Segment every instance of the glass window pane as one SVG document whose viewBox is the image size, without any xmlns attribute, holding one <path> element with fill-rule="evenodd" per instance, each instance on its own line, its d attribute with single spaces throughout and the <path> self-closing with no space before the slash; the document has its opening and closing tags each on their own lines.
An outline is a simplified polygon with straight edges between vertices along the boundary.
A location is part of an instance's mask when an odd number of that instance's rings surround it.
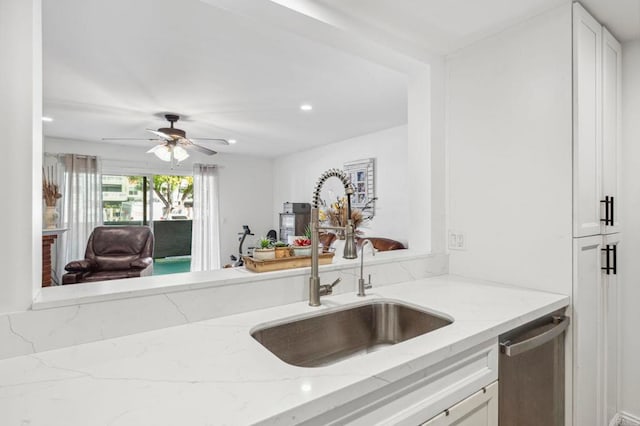
<svg viewBox="0 0 640 426">
<path fill-rule="evenodd" d="M 103 210 L 104 223 L 107 225 L 112 224 L 143 224 L 143 176 L 102 175 L 102 182 Z"/>
</svg>

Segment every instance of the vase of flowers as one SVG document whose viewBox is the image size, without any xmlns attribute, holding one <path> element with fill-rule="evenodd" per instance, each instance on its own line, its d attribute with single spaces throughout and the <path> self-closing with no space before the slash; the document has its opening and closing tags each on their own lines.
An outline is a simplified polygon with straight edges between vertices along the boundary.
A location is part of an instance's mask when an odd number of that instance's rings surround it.
<svg viewBox="0 0 640 426">
<path fill-rule="evenodd" d="M 55 229 L 57 226 L 57 222 L 59 218 L 59 214 L 56 209 L 57 200 L 61 198 L 61 193 L 59 192 L 59 188 L 57 184 L 53 183 L 53 171 L 50 167 L 46 174 L 43 168 L 43 179 L 42 183 L 43 191 L 43 198 L 45 202 L 44 221 L 44 227 L 47 229 Z"/>
<path fill-rule="evenodd" d="M 347 197 L 344 196 L 339 198 L 333 203 L 328 206 L 320 215 L 320 219 L 335 227 L 346 227 L 347 223 L 348 209 Z M 354 229 L 357 235 L 363 234 L 358 229 L 358 227 L 363 224 L 365 220 L 369 220 L 370 218 L 364 216 L 363 212 L 358 209 L 352 209 L 351 214 L 351 218 Z M 344 230 L 337 230 L 336 234 L 339 240 L 345 240 L 345 234 Z"/>
<path fill-rule="evenodd" d="M 275 249 L 271 240 L 267 238 L 261 238 L 258 243 L 258 247 L 254 248 L 253 258 L 257 260 L 270 260 L 275 259 Z"/>
</svg>

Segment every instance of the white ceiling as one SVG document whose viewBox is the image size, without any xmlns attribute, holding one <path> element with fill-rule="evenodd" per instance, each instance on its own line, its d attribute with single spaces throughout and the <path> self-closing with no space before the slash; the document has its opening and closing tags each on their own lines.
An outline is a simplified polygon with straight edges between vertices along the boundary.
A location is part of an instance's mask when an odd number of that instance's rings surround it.
<svg viewBox="0 0 640 426">
<path fill-rule="evenodd" d="M 449 53 L 506 28 L 512 25 L 562 4 L 568 4 L 571 0 L 381 0 L 312 0 L 315 2 L 364 21 L 385 31 L 419 44 L 426 50 L 443 54 Z M 640 38 L 640 0 L 583 0 L 582 3 L 616 34 L 623 41 Z"/>
<path fill-rule="evenodd" d="M 406 123 L 407 94 L 405 76 L 326 46 L 254 23 L 196 0 L 57 0 L 43 2 L 44 70 L 44 114 L 54 118 L 53 123 L 45 123 L 45 136 L 98 142 L 104 137 L 150 137 L 144 129 L 166 126 L 157 113 L 175 112 L 187 117 L 180 125 L 192 137 L 219 137 L 239 140 L 235 146 L 213 148 L 219 151 L 273 157 L 399 125 Z M 299 106 L 307 101 L 315 108 L 307 113 L 300 111 Z M 150 142 L 131 142 L 145 147 Z"/>
<path fill-rule="evenodd" d="M 104 137 L 149 137 L 144 128 L 164 127 L 161 112 L 176 112 L 187 119 L 179 125 L 192 137 L 219 137 L 239 140 L 238 144 L 230 147 L 212 147 L 220 151 L 273 157 L 407 123 L 407 100 L 405 76 L 352 55 L 222 10 L 197 0 L 57 0 L 43 2 L 44 60 L 44 112 L 56 120 L 45 125 L 45 136 L 98 142 Z M 312 0 L 419 45 L 426 50 L 446 54 L 570 0 Z M 622 41 L 640 38 L 640 0 L 582 0 L 583 4 Z M 315 109 L 310 113 L 299 111 L 299 104 L 312 103 Z"/>
<path fill-rule="evenodd" d="M 581 0 L 582 4 L 604 25 L 622 42 L 640 39 L 640 0 Z"/>
</svg>

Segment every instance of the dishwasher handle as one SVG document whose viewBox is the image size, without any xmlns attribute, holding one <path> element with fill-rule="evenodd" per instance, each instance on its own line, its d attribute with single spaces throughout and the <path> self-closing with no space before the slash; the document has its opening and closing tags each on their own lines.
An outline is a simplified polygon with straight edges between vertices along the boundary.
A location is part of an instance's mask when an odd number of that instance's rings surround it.
<svg viewBox="0 0 640 426">
<path fill-rule="evenodd" d="M 566 316 L 554 316 L 553 319 L 555 326 L 549 330 L 518 343 L 511 343 L 511 341 L 500 342 L 500 351 L 507 356 L 512 357 L 528 351 L 540 346 L 554 339 L 564 333 L 568 327 L 570 322 L 570 318 Z"/>
</svg>

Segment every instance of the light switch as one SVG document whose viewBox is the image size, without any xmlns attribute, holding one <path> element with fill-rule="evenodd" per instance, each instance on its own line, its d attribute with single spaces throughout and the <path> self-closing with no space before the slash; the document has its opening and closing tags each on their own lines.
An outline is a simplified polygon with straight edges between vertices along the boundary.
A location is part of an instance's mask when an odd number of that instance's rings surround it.
<svg viewBox="0 0 640 426">
<path fill-rule="evenodd" d="M 466 250 L 466 236 L 464 232 L 452 230 L 448 230 L 448 248 L 451 250 Z"/>
</svg>

